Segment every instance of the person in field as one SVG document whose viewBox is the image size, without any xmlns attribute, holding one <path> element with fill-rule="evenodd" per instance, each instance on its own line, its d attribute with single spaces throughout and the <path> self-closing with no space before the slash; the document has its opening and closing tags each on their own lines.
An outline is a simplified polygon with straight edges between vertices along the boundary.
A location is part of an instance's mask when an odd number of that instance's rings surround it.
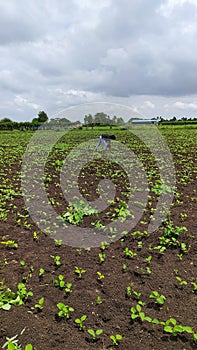
<svg viewBox="0 0 197 350">
<path fill-rule="evenodd" d="M 116 139 L 115 135 L 101 134 L 103 135 L 100 135 L 98 143 L 96 147 L 96 151 L 97 151 L 100 145 L 103 144 L 103 151 L 106 151 L 107 148 L 111 149 L 111 140 L 115 140 Z"/>
</svg>

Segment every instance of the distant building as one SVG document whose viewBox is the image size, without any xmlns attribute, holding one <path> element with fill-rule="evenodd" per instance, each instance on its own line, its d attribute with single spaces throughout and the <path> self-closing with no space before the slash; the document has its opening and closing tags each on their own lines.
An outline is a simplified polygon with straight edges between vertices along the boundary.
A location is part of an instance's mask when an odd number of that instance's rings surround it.
<svg viewBox="0 0 197 350">
<path fill-rule="evenodd" d="M 144 124 L 153 124 L 157 125 L 158 124 L 158 120 L 156 119 L 133 119 L 132 122 L 132 124 L 141 124 L 139 125 Z"/>
</svg>

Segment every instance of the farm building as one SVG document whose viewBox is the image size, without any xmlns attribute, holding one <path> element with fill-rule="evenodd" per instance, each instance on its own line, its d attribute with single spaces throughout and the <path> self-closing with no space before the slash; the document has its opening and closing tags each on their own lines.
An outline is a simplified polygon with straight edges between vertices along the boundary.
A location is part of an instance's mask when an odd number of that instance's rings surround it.
<svg viewBox="0 0 197 350">
<path fill-rule="evenodd" d="M 158 124 L 158 120 L 152 119 L 133 119 L 132 122 L 132 124 L 156 124 L 156 125 Z"/>
</svg>

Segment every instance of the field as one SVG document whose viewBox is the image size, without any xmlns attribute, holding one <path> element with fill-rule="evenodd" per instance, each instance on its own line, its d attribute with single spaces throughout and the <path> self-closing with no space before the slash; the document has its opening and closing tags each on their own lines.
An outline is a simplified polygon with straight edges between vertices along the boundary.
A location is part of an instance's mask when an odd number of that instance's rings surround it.
<svg viewBox="0 0 197 350">
<path fill-rule="evenodd" d="M 87 130 L 70 130 L 55 143 L 44 167 L 44 174 L 39 169 L 39 160 L 33 157 L 32 168 L 27 182 L 21 169 L 28 172 L 28 164 L 24 162 L 24 155 L 33 133 L 21 131 L 1 131 L 0 136 L 0 308 L 0 346 L 2 347 L 6 340 L 15 336 L 21 346 L 10 347 L 10 349 L 25 349 L 26 344 L 32 344 L 34 350 L 55 349 L 103 350 L 107 349 L 134 350 L 182 350 L 197 349 L 197 227 L 196 223 L 197 203 L 197 164 L 196 160 L 197 138 L 197 128 L 193 126 L 164 126 L 159 128 L 159 132 L 166 141 L 173 159 L 175 169 L 176 187 L 162 187 L 160 175 L 162 171 L 145 143 L 130 131 L 116 128 L 112 130 L 98 128 Z M 124 169 L 99 151 L 87 164 L 80 163 L 75 153 L 71 158 L 72 171 L 68 166 L 62 170 L 63 161 L 69 153 L 83 142 L 87 142 L 87 148 L 94 144 L 101 132 L 108 132 L 116 135 L 116 140 L 135 153 L 143 166 L 136 177 L 135 187 Z M 100 213 L 93 210 L 84 202 L 99 200 L 98 189 L 99 182 L 106 178 L 113 181 L 116 195 Z M 173 193 L 173 197 L 159 226 L 154 232 L 149 232 L 148 228 L 161 194 L 166 201 L 166 197 Z M 62 225 L 72 224 L 72 236 L 70 242 L 66 245 L 60 233 L 55 236 L 58 226 L 48 208 L 47 199 L 56 214 L 61 219 Z M 67 189 L 62 189 L 60 184 L 62 172 L 64 176 L 62 182 L 72 189 L 74 182 L 78 181 L 80 191 L 85 201 L 72 204 L 63 196 Z M 94 238 L 91 246 L 80 238 L 80 233 L 87 230 L 94 231 Z M 107 234 L 105 229 L 117 219 L 120 221 L 120 226 L 124 228 L 119 236 L 114 225 Z M 46 198 L 39 204 L 40 197 L 39 185 L 43 181 Z M 149 192 L 143 186 L 145 172 L 147 177 Z M 23 196 L 21 184 L 25 186 L 28 182 L 26 197 Z M 129 197 L 133 198 L 132 206 L 134 213 L 128 207 Z M 37 213 L 36 221 L 31 213 L 33 209 Z M 102 242 L 98 243 L 97 237 L 103 237 Z M 160 162 L 165 171 L 166 162 Z M 144 190 L 147 194 L 144 200 Z M 27 210 L 28 202 L 31 208 Z M 135 222 L 139 212 L 139 219 Z M 111 155 L 114 150 L 112 145 Z"/>
</svg>

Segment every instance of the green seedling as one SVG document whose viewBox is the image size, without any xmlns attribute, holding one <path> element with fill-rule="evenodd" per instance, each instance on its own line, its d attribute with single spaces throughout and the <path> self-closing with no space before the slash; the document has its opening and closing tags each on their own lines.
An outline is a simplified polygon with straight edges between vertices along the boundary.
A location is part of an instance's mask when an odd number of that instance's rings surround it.
<svg viewBox="0 0 197 350">
<path fill-rule="evenodd" d="M 106 256 L 107 255 L 103 253 L 99 253 L 99 263 L 102 264 L 105 260 Z"/>
<path fill-rule="evenodd" d="M 33 240 L 37 242 L 39 239 L 39 235 L 35 230 L 33 233 Z"/>
<path fill-rule="evenodd" d="M 40 277 L 44 276 L 45 272 L 46 271 L 42 268 L 40 268 L 39 271 L 39 277 Z"/>
<path fill-rule="evenodd" d="M 7 246 L 6 247 L 6 248 L 11 249 L 17 249 L 18 247 L 18 243 L 17 243 L 13 240 L 10 240 L 6 241 L 1 241 L 0 244 Z"/>
<path fill-rule="evenodd" d="M 63 275 L 59 275 L 58 278 L 53 281 L 54 286 L 61 288 L 61 289 L 64 288 L 65 284 L 64 277 Z"/>
<path fill-rule="evenodd" d="M 27 266 L 24 260 L 21 260 L 20 263 L 20 265 L 24 267 Z"/>
<path fill-rule="evenodd" d="M 67 282 L 66 285 L 65 290 L 66 294 L 70 294 L 72 291 L 71 287 L 72 289 L 72 283 Z"/>
<path fill-rule="evenodd" d="M 191 284 L 193 287 L 193 291 L 196 295 L 197 293 L 197 283 L 193 282 L 191 282 Z"/>
<path fill-rule="evenodd" d="M 151 255 L 144 259 L 145 263 L 146 261 L 149 265 L 152 259 L 152 255 Z"/>
<path fill-rule="evenodd" d="M 101 335 L 103 332 L 103 330 L 102 329 L 98 329 L 95 331 L 92 329 L 88 329 L 87 331 L 92 337 L 93 342 L 97 341 L 97 336 Z"/>
<path fill-rule="evenodd" d="M 97 278 L 100 282 L 103 278 L 104 279 L 105 276 L 100 272 L 98 270 L 97 274 L 98 276 Z"/>
<path fill-rule="evenodd" d="M 125 248 L 125 253 L 126 257 L 131 259 L 135 257 L 137 255 L 134 251 L 133 253 L 131 250 L 130 251 L 128 247 Z"/>
<path fill-rule="evenodd" d="M 97 305 L 102 304 L 102 300 L 100 296 L 97 297 L 97 302 L 95 303 L 99 304 Z"/>
<path fill-rule="evenodd" d="M 80 330 L 82 330 L 86 327 L 83 325 L 84 320 L 85 321 L 87 317 L 86 315 L 82 315 L 81 318 L 79 318 L 75 319 L 75 323 L 78 325 Z"/>
<path fill-rule="evenodd" d="M 55 239 L 54 241 L 56 246 L 61 246 L 62 244 L 62 240 L 59 240 Z"/>
<path fill-rule="evenodd" d="M 3 344 L 2 349 L 6 348 L 7 346 L 7 350 L 22 350 L 22 348 L 20 344 L 18 344 L 19 340 L 17 339 L 18 335 L 13 336 L 12 338 L 6 337 L 6 342 Z M 32 344 L 28 344 L 25 346 L 25 350 L 33 350 L 33 348 Z M 22 334 L 22 333 L 24 330 L 20 333 Z"/>
<path fill-rule="evenodd" d="M 122 340 L 122 336 L 119 334 L 114 335 L 116 336 L 112 335 L 111 334 L 110 338 L 112 341 L 113 345 L 118 346 L 120 341 Z"/>
<path fill-rule="evenodd" d="M 60 266 L 61 265 L 61 261 L 60 258 L 61 260 L 60 256 L 55 256 L 51 255 L 51 259 L 52 257 L 56 266 Z"/>
<path fill-rule="evenodd" d="M 34 307 L 39 311 L 41 311 L 43 308 L 44 301 L 44 297 L 40 298 L 37 304 L 36 303 Z"/>
<path fill-rule="evenodd" d="M 125 273 L 127 269 L 127 265 L 124 263 L 122 266 L 122 271 Z"/>
<path fill-rule="evenodd" d="M 27 300 L 29 296 L 33 296 L 33 292 L 31 291 L 27 292 L 25 284 L 21 282 L 21 283 L 18 284 L 18 288 L 17 295 L 19 296 L 20 300 Z"/>
<path fill-rule="evenodd" d="M 188 284 L 186 280 L 183 280 L 180 276 L 176 276 L 177 281 L 179 282 L 180 288 L 181 289 L 183 289 L 183 286 L 186 286 Z"/>
<path fill-rule="evenodd" d="M 68 319 L 70 318 L 70 312 L 73 312 L 74 310 L 74 308 L 68 306 L 63 303 L 62 304 L 61 302 L 57 304 L 57 308 L 59 309 L 58 316 L 63 318 L 64 317 Z"/>
<path fill-rule="evenodd" d="M 163 295 L 160 295 L 157 291 L 153 291 L 150 295 L 149 298 L 151 298 L 155 299 L 155 302 L 159 305 L 163 305 L 166 299 L 167 298 Z"/>
<path fill-rule="evenodd" d="M 77 267 L 75 267 L 75 274 L 77 274 L 79 279 L 80 279 L 82 278 L 82 274 L 86 272 L 86 270 L 85 269 L 81 269 Z"/>
<path fill-rule="evenodd" d="M 126 289 L 126 297 L 129 298 L 132 296 L 132 290 L 131 286 L 127 286 Z"/>
</svg>

